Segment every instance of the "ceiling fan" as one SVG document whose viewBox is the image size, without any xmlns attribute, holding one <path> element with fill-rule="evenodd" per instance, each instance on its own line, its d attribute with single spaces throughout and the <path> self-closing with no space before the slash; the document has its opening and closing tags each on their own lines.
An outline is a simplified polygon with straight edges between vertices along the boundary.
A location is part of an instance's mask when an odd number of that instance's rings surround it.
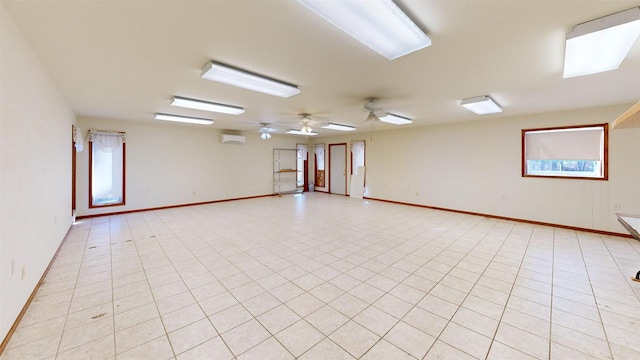
<svg viewBox="0 0 640 360">
<path fill-rule="evenodd" d="M 376 102 L 377 102 L 378 99 L 372 97 L 367 99 L 364 105 L 364 109 L 369 112 L 368 113 L 366 120 L 365 118 L 365 123 L 369 124 L 370 122 L 373 127 L 373 123 L 377 121 L 380 121 L 380 119 L 376 113 L 382 111 L 382 108 L 378 106 Z"/>
</svg>

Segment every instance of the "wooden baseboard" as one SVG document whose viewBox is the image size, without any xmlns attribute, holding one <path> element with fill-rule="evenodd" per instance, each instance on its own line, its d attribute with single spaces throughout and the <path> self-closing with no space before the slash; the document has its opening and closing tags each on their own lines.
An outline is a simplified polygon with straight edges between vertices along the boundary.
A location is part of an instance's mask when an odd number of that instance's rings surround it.
<svg viewBox="0 0 640 360">
<path fill-rule="evenodd" d="M 120 215 L 139 212 L 159 210 L 163 210 L 167 209 L 191 206 L 202 205 L 224 202 L 252 199 L 264 197 L 268 197 L 275 196 L 272 194 L 268 194 L 266 195 L 260 195 L 244 197 L 224 199 L 202 202 L 182 204 L 173 205 L 157 207 L 128 210 L 116 212 L 102 213 L 98 214 L 80 215 L 77 216 L 76 219 L 80 220 L 82 219 L 98 217 L 105 216 L 109 216 Z"/>
<path fill-rule="evenodd" d="M 55 253 L 41 277 L 27 300 L 25 304 L 0 345 L 0 355 L 2 355 L 12 336 L 19 325 L 26 312 L 45 279 L 47 275 L 59 253 L 71 230 L 72 226 L 70 226 L 68 230 Z"/>
<path fill-rule="evenodd" d="M 593 233 L 604 235 L 631 238 L 633 237 L 629 234 L 612 232 L 608 231 L 584 228 L 577 227 L 559 224 L 549 223 L 530 220 L 507 217 L 503 216 L 479 213 L 431 206 L 397 201 L 391 200 L 367 197 L 364 197 L 364 199 L 384 202 L 404 205 L 425 208 L 444 211 L 453 212 L 490 218 L 510 221 L 514 221 L 536 225 L 546 226 Z"/>
</svg>

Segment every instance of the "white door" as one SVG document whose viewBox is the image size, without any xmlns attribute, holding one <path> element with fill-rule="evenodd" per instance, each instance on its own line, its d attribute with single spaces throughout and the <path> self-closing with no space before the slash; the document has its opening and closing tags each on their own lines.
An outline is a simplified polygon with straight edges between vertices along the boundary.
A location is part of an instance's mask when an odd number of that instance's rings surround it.
<svg viewBox="0 0 640 360">
<path fill-rule="evenodd" d="M 329 151 L 329 191 L 330 193 L 337 194 L 346 195 L 346 144 L 329 144 Z"/>
</svg>

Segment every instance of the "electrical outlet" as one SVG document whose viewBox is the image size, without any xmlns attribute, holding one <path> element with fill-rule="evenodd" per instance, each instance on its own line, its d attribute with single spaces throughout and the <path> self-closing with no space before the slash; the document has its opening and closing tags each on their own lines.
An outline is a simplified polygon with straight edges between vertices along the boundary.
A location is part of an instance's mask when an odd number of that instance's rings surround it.
<svg viewBox="0 0 640 360">
<path fill-rule="evenodd" d="M 22 277 L 21 275 L 22 280 L 24 280 L 26 275 L 26 267 L 24 264 L 22 267 Z"/>
<path fill-rule="evenodd" d="M 14 275 L 15 269 L 15 260 L 11 260 L 11 275 Z"/>
<path fill-rule="evenodd" d="M 621 208 L 619 203 L 615 203 L 617 204 L 614 204 L 614 209 L 615 211 L 619 211 L 620 209 Z"/>
</svg>

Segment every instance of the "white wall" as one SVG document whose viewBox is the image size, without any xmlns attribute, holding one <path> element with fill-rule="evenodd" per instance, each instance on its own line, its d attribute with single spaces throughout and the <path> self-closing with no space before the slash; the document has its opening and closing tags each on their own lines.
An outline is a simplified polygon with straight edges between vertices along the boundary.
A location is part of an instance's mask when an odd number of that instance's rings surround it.
<svg viewBox="0 0 640 360">
<path fill-rule="evenodd" d="M 55 84 L 2 4 L 0 4 L 1 28 L 0 51 L 1 55 L 0 138 L 0 180 L 0 340 L 4 338 L 51 260 L 71 224 L 71 132 L 75 117 Z M 11 274 L 11 261 L 15 261 L 15 273 Z M 25 278 L 21 279 L 23 266 L 25 270 Z"/>
<path fill-rule="evenodd" d="M 380 132 L 374 132 L 372 141 L 366 136 L 367 196 L 375 198 L 558 224 L 599 230 L 627 233 L 618 223 L 614 212 L 640 213 L 640 129 L 613 130 L 609 132 L 609 181 L 527 178 L 521 178 L 521 129 L 610 122 L 631 106 L 629 105 L 606 107 L 487 120 L 479 117 L 478 121 Z M 352 134 L 344 136 L 314 138 L 315 143 L 340 143 L 363 139 L 363 134 Z"/>
<path fill-rule="evenodd" d="M 86 150 L 77 155 L 77 210 L 79 216 L 211 201 L 272 194 L 273 148 L 283 148 L 296 149 L 296 137 L 274 134 L 270 140 L 261 140 L 258 132 L 244 132 L 246 143 L 242 145 L 221 144 L 220 137 L 221 131 L 205 126 L 152 121 L 124 121 L 79 117 L 78 122 L 86 139 L 88 129 L 114 130 L 127 132 L 126 153 L 126 206 L 88 209 L 88 144 L 84 143 Z"/>
</svg>

